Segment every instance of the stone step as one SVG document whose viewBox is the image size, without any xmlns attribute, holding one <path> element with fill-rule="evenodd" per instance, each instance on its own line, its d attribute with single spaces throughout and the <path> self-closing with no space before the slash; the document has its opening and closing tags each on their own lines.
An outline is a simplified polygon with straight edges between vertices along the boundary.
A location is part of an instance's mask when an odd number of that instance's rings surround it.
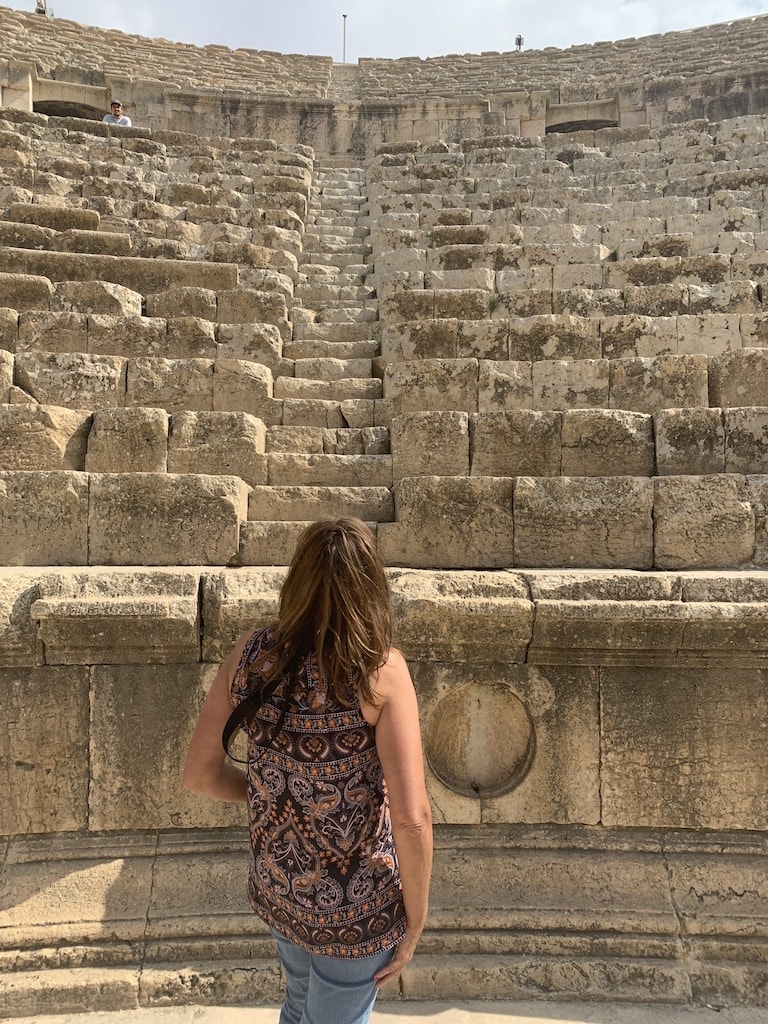
<svg viewBox="0 0 768 1024">
<path fill-rule="evenodd" d="M 768 567 L 768 552 L 756 512 L 768 493 L 768 476 L 708 475 L 659 477 L 652 480 L 635 477 L 543 477 L 492 478 L 432 477 L 396 479 L 393 494 L 398 520 L 379 526 L 379 545 L 386 564 L 413 568 L 488 569 L 538 567 L 654 570 L 749 569 Z M 440 530 L 436 531 L 433 515 L 425 510 L 440 508 Z"/>
<path fill-rule="evenodd" d="M 95 231 L 75 229 L 56 230 L 34 224 L 0 220 L 0 246 L 5 247 L 77 253 L 91 253 L 103 255 L 124 256 L 130 253 L 132 246 L 131 237 L 126 234 L 120 234 L 107 231 Z"/>
<path fill-rule="evenodd" d="M 394 521 L 394 506 L 391 488 L 378 486 L 324 486 L 316 485 L 286 486 L 255 486 L 250 493 L 248 515 L 248 521 L 306 521 L 324 517 L 347 516 L 357 517 L 367 522 L 385 523 Z"/>
<path fill-rule="evenodd" d="M 341 341 L 327 340 L 323 338 L 297 338 L 295 327 L 293 340 L 284 342 L 283 351 L 285 358 L 294 360 L 303 359 L 331 358 L 344 360 L 371 359 L 380 356 L 380 344 L 377 340 Z"/>
<path fill-rule="evenodd" d="M 274 383 L 274 399 L 300 400 L 305 399 L 319 399 L 325 401 L 341 402 L 352 399 L 380 399 L 382 395 L 382 381 L 378 378 L 365 378 L 342 377 L 329 380 L 321 379 L 286 377 L 278 377 Z"/>
<path fill-rule="evenodd" d="M 768 474 L 768 450 L 762 442 L 768 423 L 768 409 L 752 407 L 701 410 L 665 409 L 653 415 L 620 410 L 578 409 L 556 412 L 524 410 L 472 414 L 424 411 L 396 416 L 391 423 L 393 460 L 388 480 L 425 476 L 490 477 L 559 477 L 754 475 Z M 192 473 L 208 475 L 236 475 L 252 485 L 278 482 L 270 456 L 289 453 L 349 457 L 390 455 L 390 431 L 384 426 L 341 427 L 265 425 L 259 418 L 243 412 L 167 412 L 159 408 L 71 409 L 53 405 L 0 404 L 0 470 Z M 364 461 L 359 474 L 368 473 Z"/>
<path fill-rule="evenodd" d="M 268 454 L 279 453 L 292 453 L 338 455 L 390 455 L 389 428 L 378 426 L 370 426 L 359 428 L 331 428 L 286 426 L 281 425 L 267 428 L 265 449 Z"/>
<path fill-rule="evenodd" d="M 342 269 L 353 266 L 365 265 L 365 257 L 373 251 L 369 246 L 363 251 L 341 250 L 332 252 L 318 248 L 306 249 L 303 254 L 304 258 L 301 264 L 308 263 L 314 265 L 323 265 L 333 268 Z"/>
<path fill-rule="evenodd" d="M 716 356 L 741 349 L 764 347 L 768 338 L 768 325 L 763 314 L 737 314 L 677 315 L 664 317 L 630 314 L 589 317 L 566 314 L 551 314 L 509 318 L 496 318 L 495 311 L 492 319 L 472 323 L 455 319 L 428 318 L 386 326 L 382 333 L 382 353 L 387 362 L 399 362 L 414 358 L 452 358 L 477 356 L 481 358 L 541 361 L 547 359 L 617 358 L 621 357 L 700 354 Z"/>
<path fill-rule="evenodd" d="M 331 356 L 314 358 L 310 357 L 299 358 L 294 360 L 294 376 L 297 380 L 301 378 L 308 378 L 325 381 L 331 381 L 352 378 L 373 378 L 373 367 L 372 360 L 364 358 L 346 359 Z"/>
<path fill-rule="evenodd" d="M 579 826 L 487 824 L 482 837 L 453 825 L 438 825 L 430 918 L 415 957 L 402 976 L 404 998 L 455 1000 L 505 998 L 604 1000 L 608 988 L 631 1002 L 652 1003 L 722 1003 L 724 989 L 748 967 L 754 992 L 764 985 L 765 918 L 759 893 L 762 870 L 760 846 L 744 834 L 641 829 L 636 837 L 641 846 L 629 849 L 617 830 Z M 247 834 L 240 829 L 106 836 L 73 832 L 57 836 L 12 837 L 2 871 L 8 891 L 31 893 L 22 905 L 10 906 L 2 975 L 4 1009 L 11 1016 L 78 1012 L 86 1004 L 91 1011 L 199 1003 L 201 988 L 215 987 L 217 1005 L 281 1001 L 282 981 L 272 941 L 241 895 L 247 870 Z M 184 887 L 185 929 L 179 930 L 178 904 Z M 65 922 L 54 909 L 63 902 L 72 909 Z M 393 1012 L 385 989 L 381 1013 Z M 746 883 L 734 891 L 733 871 Z M 669 893 L 682 908 L 678 920 Z M 680 919 L 686 940 L 679 942 Z"/>
<path fill-rule="evenodd" d="M 194 286 L 217 290 L 236 289 L 238 282 L 238 268 L 235 264 L 153 259 L 125 256 L 100 255 L 84 253 L 45 252 L 0 246 L 0 260 L 4 274 L 16 274 L 33 275 L 53 282 L 76 281 L 107 281 L 132 289 L 144 295 L 172 287 Z"/>
<path fill-rule="evenodd" d="M 310 340 L 314 341 L 335 342 L 345 342 L 371 341 L 379 336 L 381 328 L 377 323 L 309 323 L 295 325 L 293 336 L 293 342 Z"/>
<path fill-rule="evenodd" d="M 95 211 L 69 206 L 54 206 L 36 203 L 11 203 L 8 207 L 5 215 L 7 220 L 22 224 L 29 224 L 52 229 L 56 231 L 65 231 L 71 229 L 78 229 L 84 231 L 97 231 L 100 226 L 100 214 Z"/>
<path fill-rule="evenodd" d="M 390 488 L 392 484 L 392 458 L 388 455 L 357 455 L 301 453 L 291 452 L 276 453 L 268 455 L 268 485 L 276 487 L 308 487 L 315 486 L 345 488 Z"/>
<path fill-rule="evenodd" d="M 378 301 L 374 300 L 366 300 L 375 304 L 361 309 L 358 305 L 351 305 L 346 307 L 338 305 L 321 309 L 318 313 L 318 322 L 328 324 L 374 324 L 379 320 Z"/>
</svg>

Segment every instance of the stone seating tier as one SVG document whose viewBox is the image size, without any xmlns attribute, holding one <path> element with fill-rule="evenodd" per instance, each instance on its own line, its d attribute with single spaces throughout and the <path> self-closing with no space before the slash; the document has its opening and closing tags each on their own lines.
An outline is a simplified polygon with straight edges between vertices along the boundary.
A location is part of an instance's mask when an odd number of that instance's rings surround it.
<svg viewBox="0 0 768 1024">
<path fill-rule="evenodd" d="M 239 92 L 254 92 L 285 96 L 300 95 L 319 97 L 327 94 L 333 63 L 331 57 L 291 55 L 245 48 L 234 50 L 214 45 L 199 47 L 91 27 L 86 30 L 75 22 L 56 17 L 54 33 L 48 20 L 15 10 L 0 9 L 0 22 L 5 43 L 5 58 L 33 63 L 43 75 L 55 77 L 58 69 L 68 66 L 86 72 L 88 84 L 102 85 L 107 77 L 145 79 L 178 90 L 205 89 L 215 82 L 234 86 Z"/>
<path fill-rule="evenodd" d="M 267 461 L 278 482 L 284 474 L 294 483 L 248 486 L 240 477 L 197 474 L 10 471 L 0 473 L 4 499 L 0 525 L 0 555 L 4 565 L 242 565 L 250 550 L 259 552 L 258 561 L 274 550 L 286 551 L 285 522 L 305 521 L 318 515 L 352 515 L 377 523 L 378 540 L 386 563 L 417 568 L 467 569 L 521 567 L 675 570 L 766 568 L 768 560 L 764 510 L 768 496 L 768 476 L 732 474 L 653 477 L 404 477 L 391 484 L 392 462 L 387 455 L 346 456 L 274 454 Z M 248 521 L 261 523 L 255 533 L 247 531 L 241 550 L 241 527 Z M 276 522 L 277 548 L 270 546 L 269 525 Z M 426 510 L 440 508 L 440 531 Z M 346 485 L 331 484 L 344 472 L 350 474 Z"/>
</svg>

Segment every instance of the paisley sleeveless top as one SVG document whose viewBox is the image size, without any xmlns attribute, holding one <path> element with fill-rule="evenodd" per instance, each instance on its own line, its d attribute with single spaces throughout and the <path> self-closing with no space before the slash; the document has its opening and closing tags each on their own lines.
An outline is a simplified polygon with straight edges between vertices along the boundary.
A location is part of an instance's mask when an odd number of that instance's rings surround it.
<svg viewBox="0 0 768 1024">
<path fill-rule="evenodd" d="M 281 683 L 246 728 L 248 736 L 247 795 L 251 848 L 248 897 L 255 913 L 279 933 L 309 952 L 340 958 L 374 955 L 394 946 L 405 932 L 405 916 L 383 772 L 376 748 L 374 729 L 364 719 L 355 689 L 350 686 L 349 707 L 338 702 L 319 668 L 313 651 L 304 662 L 302 683 L 285 709 L 285 683 Z M 248 670 L 256 657 L 275 643 L 271 628 L 257 629 L 247 643 L 232 683 L 231 699 L 234 706 L 261 686 L 262 679 Z M 271 746 L 268 737 L 284 710 L 285 719 Z"/>
</svg>

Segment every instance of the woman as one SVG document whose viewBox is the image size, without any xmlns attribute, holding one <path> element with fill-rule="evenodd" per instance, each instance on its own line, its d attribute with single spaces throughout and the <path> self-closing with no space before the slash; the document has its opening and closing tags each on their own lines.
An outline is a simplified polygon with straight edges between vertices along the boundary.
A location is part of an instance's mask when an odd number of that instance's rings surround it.
<svg viewBox="0 0 768 1024">
<path fill-rule="evenodd" d="M 314 522 L 301 536 L 281 592 L 277 622 L 241 637 L 215 677 L 191 740 L 184 771 L 184 786 L 223 801 L 247 801 L 252 851 L 248 893 L 254 910 L 271 928 L 286 977 L 286 995 L 279 1024 L 366 1024 L 379 988 L 397 978 L 412 956 L 426 921 L 432 849 L 430 809 L 425 786 L 417 704 L 413 684 L 404 657 L 390 645 L 391 611 L 387 581 L 372 532 L 358 519 Z M 234 706 L 257 693 L 261 699 L 248 724 L 248 761 L 244 772 L 226 760 L 221 743 L 222 730 Z"/>
</svg>

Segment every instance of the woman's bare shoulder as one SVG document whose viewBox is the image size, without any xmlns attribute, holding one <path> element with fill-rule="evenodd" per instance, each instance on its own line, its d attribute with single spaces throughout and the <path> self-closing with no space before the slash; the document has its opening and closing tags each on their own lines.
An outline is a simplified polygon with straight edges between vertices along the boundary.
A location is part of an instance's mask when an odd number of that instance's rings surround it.
<svg viewBox="0 0 768 1024">
<path fill-rule="evenodd" d="M 385 702 L 404 685 L 413 686 L 406 660 L 400 649 L 390 647 L 386 661 L 379 668 L 374 681 L 375 690 L 378 698 Z"/>
</svg>

